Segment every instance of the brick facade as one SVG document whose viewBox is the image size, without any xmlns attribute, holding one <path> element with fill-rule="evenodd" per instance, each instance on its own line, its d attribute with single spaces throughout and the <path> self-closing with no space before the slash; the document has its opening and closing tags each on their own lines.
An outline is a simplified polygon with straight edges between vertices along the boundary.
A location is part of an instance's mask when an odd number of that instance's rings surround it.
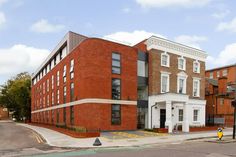
<svg viewBox="0 0 236 157">
<path fill-rule="evenodd" d="M 235 98 L 235 93 L 236 85 L 235 87 L 236 79 L 236 66 L 234 65 L 228 65 L 230 66 L 220 67 L 215 69 L 209 70 L 206 71 L 206 101 L 207 99 L 206 113 L 207 123 L 210 125 L 214 124 L 217 125 L 223 125 L 232 127 L 233 123 L 233 117 L 234 109 L 231 105 L 231 101 Z M 222 118 L 224 120 L 224 124 L 219 123 L 216 119 L 218 118 Z"/>
<path fill-rule="evenodd" d="M 9 118 L 9 114 L 7 108 L 0 107 L 0 120 L 4 120 Z"/>
<path fill-rule="evenodd" d="M 74 101 L 90 99 L 112 99 L 112 78 L 120 78 L 121 82 L 121 100 L 132 101 L 137 101 L 137 49 L 127 46 L 104 40 L 95 38 L 87 38 L 82 42 L 71 52 L 64 58 L 49 72 L 39 81 L 36 84 L 32 86 L 32 111 L 35 111 L 57 106 L 57 105 L 64 104 L 63 99 L 63 88 L 66 87 L 66 103 L 73 102 L 70 99 L 70 87 L 71 83 L 74 83 Z M 83 104 L 74 105 L 74 125 L 84 127 L 88 129 L 115 130 L 135 130 L 137 127 L 137 116 L 136 114 L 137 110 L 136 105 L 121 104 L 121 125 L 111 125 L 111 104 L 95 103 L 81 103 Z M 38 112 L 32 114 L 32 121 L 34 122 L 47 123 L 52 124 L 52 110 Z M 118 52 L 121 56 L 121 75 L 112 74 L 112 52 Z M 63 108 L 54 109 L 54 125 L 58 123 L 64 123 Z M 70 63 L 73 58 L 74 60 L 74 79 L 70 79 Z M 66 125 L 70 125 L 70 108 L 69 105 L 66 109 Z M 57 90 L 59 90 L 59 104 L 52 105 L 52 91 L 54 94 L 54 103 L 57 103 Z M 66 82 L 63 84 L 63 70 L 65 64 L 66 66 Z M 60 71 L 60 85 L 57 87 L 57 71 Z M 52 89 L 52 74 L 54 77 L 54 89 Z M 59 122 L 57 122 L 57 110 L 59 110 Z M 49 90 L 47 93 L 47 80 L 49 80 Z M 49 94 L 49 106 L 46 105 L 48 100 L 47 99 Z M 42 99 L 41 108 L 39 103 L 36 103 Z M 49 119 L 47 122 L 47 115 L 49 113 Z M 41 91 L 39 89 L 41 85 Z"/>
</svg>

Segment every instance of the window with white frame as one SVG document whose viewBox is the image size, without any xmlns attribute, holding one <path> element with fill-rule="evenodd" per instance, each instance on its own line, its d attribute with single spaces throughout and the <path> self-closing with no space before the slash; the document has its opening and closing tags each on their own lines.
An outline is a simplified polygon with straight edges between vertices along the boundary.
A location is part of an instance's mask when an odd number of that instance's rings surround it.
<svg viewBox="0 0 236 157">
<path fill-rule="evenodd" d="M 188 75 L 186 73 L 182 71 L 183 72 L 178 73 L 177 76 L 177 93 L 183 94 L 187 94 L 186 93 L 187 84 L 186 83 Z"/>
<path fill-rule="evenodd" d="M 200 64 L 197 60 L 193 62 L 193 72 L 196 73 L 200 73 Z"/>
<path fill-rule="evenodd" d="M 178 93 L 185 93 L 185 79 L 183 78 L 179 78 L 178 81 Z"/>
<path fill-rule="evenodd" d="M 62 59 L 66 57 L 65 56 L 67 55 L 67 46 L 65 46 L 62 50 Z"/>
<path fill-rule="evenodd" d="M 54 75 L 52 75 L 51 80 L 51 88 L 54 89 Z"/>
<path fill-rule="evenodd" d="M 66 80 L 66 65 L 64 65 L 63 74 L 63 81 L 65 84 Z"/>
<path fill-rule="evenodd" d="M 169 67 L 169 55 L 165 52 L 166 53 L 162 53 L 161 56 L 161 66 Z"/>
<path fill-rule="evenodd" d="M 167 73 L 162 73 L 161 76 L 161 93 L 164 93 L 169 92 L 169 74 Z"/>
<path fill-rule="evenodd" d="M 74 59 L 72 59 L 70 63 L 70 79 L 73 79 L 74 77 Z"/>
<path fill-rule="evenodd" d="M 195 109 L 193 111 L 193 121 L 196 121 L 194 122 L 198 121 L 199 115 L 199 110 Z"/>
<path fill-rule="evenodd" d="M 49 79 L 47 79 L 47 92 L 49 92 Z"/>
<path fill-rule="evenodd" d="M 184 121 L 183 120 L 183 109 L 179 109 L 178 112 L 178 117 L 179 115 L 178 120 L 180 122 Z"/>
<path fill-rule="evenodd" d="M 60 97 L 59 90 L 57 90 L 57 104 L 61 103 L 60 102 Z"/>
<path fill-rule="evenodd" d="M 60 77 L 60 73 L 61 72 L 57 71 L 57 86 L 59 86 L 60 82 L 59 83 Z"/>
<path fill-rule="evenodd" d="M 179 57 L 178 60 L 178 69 L 181 70 L 186 70 L 186 62 L 185 58 L 181 57 Z"/>
<path fill-rule="evenodd" d="M 217 77 L 220 77 L 220 71 L 217 71 Z"/>
<path fill-rule="evenodd" d="M 51 99 L 52 102 L 52 105 L 54 105 L 54 92 L 52 92 L 52 98 L 51 96 L 52 101 Z"/>
<path fill-rule="evenodd" d="M 200 95 L 200 79 L 193 79 L 193 96 L 195 97 L 199 97 Z"/>
<path fill-rule="evenodd" d="M 226 68 L 225 71 L 224 69 L 222 75 L 225 76 L 227 76 L 228 72 Z"/>
<path fill-rule="evenodd" d="M 209 76 L 210 74 L 209 78 L 213 79 L 213 72 L 210 72 Z"/>
<path fill-rule="evenodd" d="M 67 89 L 66 91 L 66 86 L 64 86 L 63 92 L 64 90 L 63 95 L 63 103 L 66 103 L 66 97 L 67 91 L 66 93 Z"/>
</svg>

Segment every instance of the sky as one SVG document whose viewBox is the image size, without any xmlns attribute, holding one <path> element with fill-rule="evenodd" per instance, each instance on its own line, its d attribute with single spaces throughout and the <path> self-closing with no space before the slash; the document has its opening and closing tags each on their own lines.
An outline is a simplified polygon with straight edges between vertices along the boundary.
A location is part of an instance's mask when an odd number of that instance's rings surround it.
<svg viewBox="0 0 236 157">
<path fill-rule="evenodd" d="M 110 40 L 120 41 L 132 45 L 152 35 L 158 36 L 197 48 L 201 49 L 208 53 L 206 64 L 207 69 L 236 63 L 236 1 L 232 0 L 117 0 L 119 1 L 111 0 L 0 0 L 0 85 L 7 81 L 6 80 L 20 72 L 27 71 L 32 74 L 68 31 L 73 31 L 91 37 L 98 37 Z"/>
</svg>

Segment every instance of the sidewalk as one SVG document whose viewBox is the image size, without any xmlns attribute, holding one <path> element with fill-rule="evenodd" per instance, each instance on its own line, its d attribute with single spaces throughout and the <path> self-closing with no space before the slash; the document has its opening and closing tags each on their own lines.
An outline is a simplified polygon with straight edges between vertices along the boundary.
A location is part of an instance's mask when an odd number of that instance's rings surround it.
<svg viewBox="0 0 236 157">
<path fill-rule="evenodd" d="M 203 132 L 183 134 L 174 135 L 174 134 L 163 136 L 150 137 L 140 138 L 118 139 L 112 140 L 113 139 L 108 139 L 101 136 L 99 138 L 102 144 L 103 145 L 98 147 L 116 147 L 133 146 L 137 146 L 153 144 L 164 143 L 179 143 L 188 140 L 203 138 L 210 137 L 216 137 L 216 131 L 210 131 L 208 132 Z M 35 131 L 41 135 L 47 142 L 49 145 L 58 147 L 83 148 L 89 148 L 94 147 L 93 144 L 96 138 L 74 138 L 49 129 L 44 128 L 30 125 L 26 124 L 19 124 L 19 123 L 16 125 L 20 125 L 31 129 Z M 224 136 L 231 135 L 232 133 L 232 129 L 225 129 L 224 132 Z"/>
</svg>

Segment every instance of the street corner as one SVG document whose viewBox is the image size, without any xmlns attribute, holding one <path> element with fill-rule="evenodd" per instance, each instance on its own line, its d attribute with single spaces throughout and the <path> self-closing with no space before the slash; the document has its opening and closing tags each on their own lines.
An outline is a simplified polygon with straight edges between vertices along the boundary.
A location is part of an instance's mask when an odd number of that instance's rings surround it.
<svg viewBox="0 0 236 157">
<path fill-rule="evenodd" d="M 159 133 L 151 132 L 143 130 L 138 130 L 136 131 L 122 131 L 106 132 L 102 132 L 101 137 L 106 140 L 114 140 L 131 139 L 141 138 L 152 137 L 165 136 L 169 134 L 163 133 Z"/>
</svg>

